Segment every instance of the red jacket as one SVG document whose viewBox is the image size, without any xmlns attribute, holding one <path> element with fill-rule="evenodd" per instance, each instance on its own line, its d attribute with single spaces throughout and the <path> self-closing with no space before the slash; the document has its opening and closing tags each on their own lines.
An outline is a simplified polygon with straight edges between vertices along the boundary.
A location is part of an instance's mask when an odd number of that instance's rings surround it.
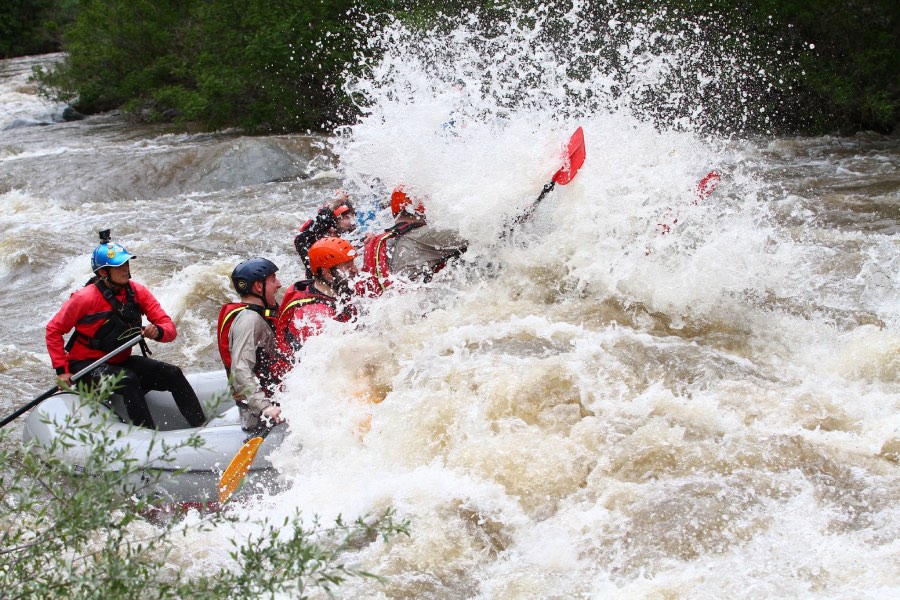
<svg viewBox="0 0 900 600">
<path fill-rule="evenodd" d="M 101 315 L 112 310 L 110 303 L 105 299 L 96 285 L 90 284 L 73 293 L 46 325 L 46 343 L 53 367 L 61 374 L 70 372 L 69 361 L 94 360 L 102 357 L 107 353 L 102 350 L 77 342 L 66 352 L 63 336 L 73 329 L 83 336 L 91 338 L 106 320 Z M 141 313 L 161 330 L 162 336 L 156 341 L 169 342 L 176 338 L 177 332 L 173 322 L 150 291 L 139 283 L 131 281 L 130 284 Z M 129 348 L 107 361 L 113 364 L 122 363 L 132 354 Z M 122 303 L 126 303 L 126 293 L 124 288 L 117 292 L 116 297 Z"/>
</svg>

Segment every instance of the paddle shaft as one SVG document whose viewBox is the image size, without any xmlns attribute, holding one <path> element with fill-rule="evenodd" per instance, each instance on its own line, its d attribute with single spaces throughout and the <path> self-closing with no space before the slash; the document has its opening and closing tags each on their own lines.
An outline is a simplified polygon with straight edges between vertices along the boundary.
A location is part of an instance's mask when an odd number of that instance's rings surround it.
<svg viewBox="0 0 900 600">
<path fill-rule="evenodd" d="M 540 194 L 536 200 L 520 215 L 515 220 L 514 224 L 520 224 L 528 220 L 533 214 L 544 197 L 555 188 L 556 182 L 557 181 L 553 180 L 544 185 Z"/>
<path fill-rule="evenodd" d="M 267 417 L 263 417 L 256 430 L 246 439 L 244 443 L 248 443 L 251 439 L 258 438 L 265 439 L 273 429 L 275 425 L 274 421 Z"/>
<path fill-rule="evenodd" d="M 585 160 L 585 151 L 583 130 L 580 126 L 570 139 L 568 144 L 566 164 L 554 174 L 549 183 L 545 184 L 538 198 L 520 215 L 513 221 L 513 227 L 521 224 L 530 219 L 545 196 L 554 189 L 556 184 L 567 185 L 575 176 Z M 511 232 L 512 228 L 508 231 L 502 237 Z"/>
<path fill-rule="evenodd" d="M 76 382 L 95 368 L 124 351 L 139 343 L 144 338 L 141 336 L 137 336 L 111 352 L 82 369 L 72 376 L 70 380 L 72 383 Z M 54 386 L 25 405 L 7 417 L 0 421 L 0 428 L 5 426 L 32 408 L 56 393 L 61 388 Z"/>
</svg>

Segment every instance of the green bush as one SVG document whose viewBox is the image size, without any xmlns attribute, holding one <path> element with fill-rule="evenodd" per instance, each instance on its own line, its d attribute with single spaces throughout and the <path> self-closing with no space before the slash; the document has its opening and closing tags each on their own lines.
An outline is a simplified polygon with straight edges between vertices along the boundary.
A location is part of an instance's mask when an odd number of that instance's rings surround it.
<svg viewBox="0 0 900 600">
<path fill-rule="evenodd" d="M 335 0 L 327 2 L 248 0 L 38 0 L 32 3 L 12 0 L 0 10 L 0 40 L 12 39 L 0 51 L 11 53 L 26 39 L 53 37 L 77 9 L 77 19 L 64 30 L 65 62 L 49 70 L 35 72 L 44 94 L 71 103 L 81 112 L 90 113 L 121 107 L 143 120 L 197 121 L 209 130 L 236 125 L 254 131 L 330 130 L 357 117 L 354 105 L 342 92 L 342 84 L 368 57 L 360 55 L 361 15 L 396 15 L 411 27 L 424 30 L 451 23 L 463 13 L 477 14 L 488 36 L 503 30 L 509 7 L 535 8 L 523 0 L 452 0 L 442 3 L 403 0 Z M 900 4 L 894 0 L 824 0 L 812 4 L 806 0 L 660 0 L 652 10 L 665 10 L 672 29 L 683 28 L 682 17 L 703 24 L 702 36 L 734 44 L 733 55 L 740 61 L 748 57 L 785 82 L 781 88 L 737 89 L 742 82 L 723 81 L 720 88 L 733 95 L 748 92 L 762 116 L 754 125 L 761 130 L 818 133 L 837 130 L 871 129 L 889 133 L 900 121 L 900 37 Z M 610 12 L 639 20 L 648 3 L 637 0 L 618 0 L 612 4 L 595 0 L 582 5 L 582 13 L 596 15 L 595 27 L 605 28 Z M 571 3 L 550 1 L 544 35 L 565 35 L 565 24 L 552 19 L 564 16 Z M 574 78 L 582 68 L 586 57 L 573 57 L 570 72 Z M 716 78 L 718 66 L 713 59 L 705 76 Z M 691 92 L 690 73 L 678 86 Z M 647 99 L 651 113 L 655 103 L 651 93 Z"/>
<path fill-rule="evenodd" d="M 8 429 L 0 433 L 0 445 L 6 449 L 0 455 L 0 598 L 203 598 L 246 598 L 286 594 L 300 598 L 313 588 L 332 589 L 350 576 L 374 576 L 345 564 L 341 557 L 348 549 L 381 537 L 407 532 L 407 523 L 396 523 L 390 510 L 376 519 L 363 519 L 322 528 L 316 520 L 306 528 L 298 516 L 280 523 L 256 522 L 257 534 L 233 548 L 230 554 L 238 568 L 220 567 L 206 575 L 190 579 L 166 568 L 166 558 L 188 531 L 205 531 L 237 520 L 226 511 L 211 513 L 189 529 L 174 519 L 152 524 L 142 518 L 153 509 L 152 501 L 135 493 L 134 481 L 153 482 L 157 475 L 143 471 L 142 464 L 125 449 L 116 449 L 107 430 L 72 419 L 59 428 L 60 437 L 48 447 L 16 446 L 6 439 Z M 108 396 L 116 381 L 107 379 L 98 389 L 78 388 L 82 402 L 94 405 Z M 62 458 L 67 448 L 90 447 L 83 464 L 76 466 Z M 157 449 L 165 458 L 177 450 L 180 446 Z M 196 448 L 201 440 L 195 437 L 183 443 Z"/>
<path fill-rule="evenodd" d="M 135 0 L 84 0 L 76 20 L 65 33 L 66 61 L 46 71 L 37 70 L 36 77 L 47 96 L 72 103 L 82 112 L 91 113 L 120 107 L 144 120 L 199 121 L 209 129 L 238 125 L 253 131 L 297 131 L 327 127 L 347 120 L 349 107 L 339 90 L 358 35 L 350 19 L 352 1 L 312 2 L 296 0 L 274 3 L 263 0 L 157 1 Z"/>
<path fill-rule="evenodd" d="M 796 42 L 807 49 L 799 55 L 802 72 L 796 94 L 805 101 L 797 107 L 797 117 L 807 116 L 804 130 L 811 132 L 852 131 L 867 129 L 888 133 L 896 129 L 900 116 L 900 81 L 897 76 L 900 71 L 900 4 L 891 0 L 858 0 L 851 2 L 833 0 L 811 3 L 795 0 L 769 1 L 771 12 Z"/>
<path fill-rule="evenodd" d="M 59 51 L 61 46 L 61 35 L 63 28 L 74 20 L 77 9 L 78 0 L 6 0 L 0 4 L 0 58 L 5 58 L 35 54 L 40 54 Z"/>
</svg>

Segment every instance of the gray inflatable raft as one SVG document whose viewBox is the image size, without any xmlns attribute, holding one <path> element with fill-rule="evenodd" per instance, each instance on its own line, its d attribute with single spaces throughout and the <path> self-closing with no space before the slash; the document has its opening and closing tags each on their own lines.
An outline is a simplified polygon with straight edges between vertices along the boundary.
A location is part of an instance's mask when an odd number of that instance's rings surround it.
<svg viewBox="0 0 900 600">
<path fill-rule="evenodd" d="M 145 396 L 159 430 L 134 427 L 129 423 L 121 397 L 114 394 L 108 406 L 95 403 L 84 405 L 76 394 L 61 393 L 47 399 L 31 412 L 24 426 L 23 440 L 45 448 L 61 435 L 61 428 L 76 421 L 104 428 L 115 446 L 127 447 L 128 455 L 142 465 L 131 482 L 136 494 L 151 498 L 155 504 L 169 506 L 216 502 L 218 498 L 218 481 L 224 470 L 249 436 L 240 426 L 238 410 L 228 389 L 226 373 L 222 371 L 186 375 L 210 419 L 200 428 L 189 427 L 168 392 L 151 391 Z M 263 442 L 240 491 L 232 497 L 232 502 L 260 491 L 275 491 L 281 483 L 267 456 L 279 445 L 285 436 L 285 424 L 275 427 Z M 83 466 L 90 447 L 89 443 L 73 443 L 72 437 L 66 436 L 67 449 L 56 447 L 62 459 L 77 466 Z M 204 442 L 198 449 L 181 445 L 194 433 Z M 168 453 L 168 460 L 163 460 L 163 447 L 178 447 Z"/>
</svg>

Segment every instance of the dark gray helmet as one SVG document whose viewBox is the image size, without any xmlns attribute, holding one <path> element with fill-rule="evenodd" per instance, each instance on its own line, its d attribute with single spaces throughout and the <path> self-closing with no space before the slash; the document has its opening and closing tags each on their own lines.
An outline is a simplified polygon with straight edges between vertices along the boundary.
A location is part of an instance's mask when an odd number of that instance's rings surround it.
<svg viewBox="0 0 900 600">
<path fill-rule="evenodd" d="M 241 296 L 249 294 L 253 284 L 256 281 L 264 281 L 270 275 L 278 271 L 278 267 L 271 261 L 260 257 L 256 257 L 244 261 L 235 267 L 231 275 L 231 279 L 235 290 Z"/>
</svg>

